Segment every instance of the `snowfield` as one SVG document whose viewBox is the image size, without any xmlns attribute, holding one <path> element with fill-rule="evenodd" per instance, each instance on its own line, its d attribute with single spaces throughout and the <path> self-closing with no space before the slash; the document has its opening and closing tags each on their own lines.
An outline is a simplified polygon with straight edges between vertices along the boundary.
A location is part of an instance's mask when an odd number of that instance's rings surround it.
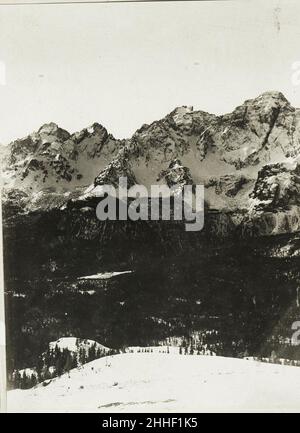
<svg viewBox="0 0 300 433">
<path fill-rule="evenodd" d="M 158 353 L 128 353 L 97 359 L 56 379 L 28 390 L 13 390 L 8 392 L 8 412 L 193 412 L 220 411 L 224 412 L 245 411 L 300 411 L 300 368 L 273 364 L 260 363 L 255 361 L 212 356 L 198 356 Z"/>
<path fill-rule="evenodd" d="M 75 337 L 64 337 L 49 343 L 49 348 L 53 350 L 57 347 L 62 351 L 62 350 L 67 349 L 71 352 L 78 352 L 80 348 L 87 350 L 91 348 L 94 344 L 96 345 L 96 349 L 100 349 L 104 351 L 109 351 L 110 349 L 105 346 L 104 346 L 93 340 L 85 339 L 78 339 Z"/>
<path fill-rule="evenodd" d="M 78 280 L 87 280 L 92 279 L 90 280 L 105 279 L 109 279 L 116 276 L 125 274 L 129 274 L 133 272 L 130 270 L 128 271 L 109 272 L 107 272 L 99 273 L 91 275 L 79 277 Z"/>
</svg>

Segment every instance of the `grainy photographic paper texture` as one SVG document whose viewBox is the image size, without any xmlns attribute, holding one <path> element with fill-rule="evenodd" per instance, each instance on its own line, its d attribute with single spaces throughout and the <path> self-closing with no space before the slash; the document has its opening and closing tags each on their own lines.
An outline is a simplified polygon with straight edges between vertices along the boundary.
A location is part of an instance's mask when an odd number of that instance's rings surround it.
<svg viewBox="0 0 300 433">
<path fill-rule="evenodd" d="M 28 4 L 0 4 L 0 132 L 3 262 L 0 311 L 1 411 L 14 412 L 198 413 L 203 412 L 299 412 L 300 404 L 300 107 L 300 5 L 298 1 L 178 1 Z"/>
</svg>

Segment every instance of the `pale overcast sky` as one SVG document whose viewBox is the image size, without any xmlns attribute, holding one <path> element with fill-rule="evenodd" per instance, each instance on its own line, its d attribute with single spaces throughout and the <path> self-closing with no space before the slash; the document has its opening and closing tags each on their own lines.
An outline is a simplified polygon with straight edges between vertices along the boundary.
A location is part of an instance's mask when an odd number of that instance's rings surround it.
<svg viewBox="0 0 300 433">
<path fill-rule="evenodd" d="M 38 129 L 44 123 L 53 121 L 71 132 L 82 129 L 96 121 L 102 124 L 117 138 L 129 137 L 140 126 L 162 117 L 179 105 L 192 105 L 196 108 L 220 114 L 230 111 L 246 99 L 257 96 L 265 90 L 280 90 L 296 106 L 300 106 L 300 87 L 292 84 L 292 64 L 300 60 L 300 1 L 283 1 L 249 1 L 149 3 L 0 6 L 0 63 L 5 62 L 6 76 L 6 85 L 0 84 L 0 142 L 4 143 Z"/>
</svg>

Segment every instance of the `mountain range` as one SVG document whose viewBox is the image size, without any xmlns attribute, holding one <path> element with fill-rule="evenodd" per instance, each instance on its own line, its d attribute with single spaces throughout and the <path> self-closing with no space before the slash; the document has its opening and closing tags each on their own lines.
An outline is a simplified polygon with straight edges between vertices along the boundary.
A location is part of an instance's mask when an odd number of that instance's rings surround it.
<svg viewBox="0 0 300 433">
<path fill-rule="evenodd" d="M 36 132 L 2 147 L 4 261 L 8 325 L 8 365 L 23 368 L 35 365 L 34 359 L 43 352 L 49 342 L 68 336 L 94 340 L 116 349 L 126 345 L 150 345 L 178 335 L 189 340 L 195 333 L 212 331 L 216 337 L 211 343 L 213 351 L 222 355 L 237 356 L 247 350 L 252 355 L 270 356 L 271 350 L 287 351 L 286 343 L 291 337 L 291 324 L 299 317 L 300 252 L 300 109 L 294 108 L 281 92 L 271 91 L 246 101 L 231 113 L 217 116 L 185 106 L 177 108 L 160 120 L 141 126 L 130 139 L 117 140 L 99 122 L 72 134 L 53 123 L 45 124 Z M 180 221 L 100 221 L 96 218 L 97 186 L 105 184 L 117 185 L 120 176 L 128 177 L 128 185 L 141 184 L 149 188 L 154 184 L 182 187 L 187 184 L 203 184 L 205 188 L 205 221 L 203 231 L 195 233 L 186 233 Z M 110 279 L 81 279 L 86 276 L 107 273 L 117 276 Z"/>
<path fill-rule="evenodd" d="M 205 185 L 205 199 L 208 210 L 236 212 L 239 216 L 243 212 L 247 215 L 235 224 L 246 224 L 249 219 L 263 218 L 267 227 L 261 227 L 261 234 L 267 234 L 298 231 L 300 226 L 299 203 L 300 181 L 300 109 L 294 109 L 281 92 L 267 92 L 254 99 L 248 100 L 229 114 L 217 116 L 185 106 L 177 108 L 164 118 L 149 125 L 145 124 L 127 140 L 116 140 L 104 127 L 97 123 L 79 132 L 71 134 L 53 123 L 45 124 L 37 131 L 2 148 L 3 161 L 4 203 L 5 208 L 24 213 L 39 209 L 60 208 L 84 198 L 83 204 L 87 204 L 88 198 L 93 196 L 94 187 L 103 184 L 117 184 L 119 176 L 127 176 L 130 186 L 135 183 L 144 185 L 148 188 L 153 184 L 165 184 L 171 185 L 191 183 Z"/>
</svg>

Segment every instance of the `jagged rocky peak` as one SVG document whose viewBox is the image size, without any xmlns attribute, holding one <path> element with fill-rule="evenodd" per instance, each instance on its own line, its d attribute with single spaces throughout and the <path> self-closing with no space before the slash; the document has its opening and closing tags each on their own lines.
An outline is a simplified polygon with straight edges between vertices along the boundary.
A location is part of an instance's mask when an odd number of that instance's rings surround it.
<svg viewBox="0 0 300 433">
<path fill-rule="evenodd" d="M 39 191 L 53 186 L 58 189 L 71 189 L 75 186 L 88 185 L 93 181 L 95 177 L 115 156 L 123 143 L 113 138 L 103 126 L 95 122 L 91 126 L 73 134 L 61 128 L 54 121 L 43 125 L 35 132 L 22 139 L 16 140 L 8 146 L 3 159 L 4 175 L 4 185 L 9 188 L 13 187 L 33 191 Z"/>
<path fill-rule="evenodd" d="M 38 134 L 43 135 L 52 136 L 58 138 L 59 140 L 63 141 L 67 140 L 70 136 L 69 132 L 59 127 L 56 123 L 52 122 L 45 124 L 38 130 Z"/>
<path fill-rule="evenodd" d="M 271 120 L 269 116 L 272 112 L 276 113 L 282 109 L 290 108 L 293 112 L 294 110 L 289 102 L 281 92 L 269 91 L 270 92 L 265 92 L 255 98 L 246 100 L 242 105 L 237 107 L 231 114 L 223 116 L 225 117 L 227 116 L 236 117 L 240 112 L 244 112 L 245 116 L 249 120 L 247 116 L 251 115 L 260 117 L 260 120 L 268 121 Z"/>
<path fill-rule="evenodd" d="M 243 127 L 249 124 L 257 127 L 256 123 L 259 122 L 263 124 L 267 124 L 273 127 L 278 117 L 281 110 L 287 110 L 294 111 L 289 102 L 281 92 L 265 92 L 256 98 L 247 100 L 240 106 L 236 108 L 230 116 L 232 124 Z M 259 128 L 253 131 L 259 132 Z"/>
<path fill-rule="evenodd" d="M 245 104 L 253 105 L 257 105 L 265 109 L 273 106 L 277 107 L 280 106 L 284 107 L 288 105 L 290 105 L 290 103 L 287 99 L 283 94 L 282 92 L 278 91 L 266 91 L 259 95 L 258 97 L 251 99 L 245 101 Z"/>
<path fill-rule="evenodd" d="M 88 133 L 92 135 L 97 134 L 103 136 L 105 136 L 107 139 L 108 133 L 105 127 L 102 125 L 96 122 L 95 121 L 92 125 L 87 128 Z"/>
<path fill-rule="evenodd" d="M 256 98 L 247 100 L 242 105 L 238 107 L 231 113 L 219 117 L 218 125 L 213 136 L 213 141 L 222 154 L 222 159 L 226 162 L 233 165 L 238 169 L 249 166 L 262 166 L 268 163 L 273 163 L 296 155 L 300 148 L 299 123 L 300 119 L 299 110 L 295 110 L 281 92 L 266 92 Z"/>
<path fill-rule="evenodd" d="M 131 140 L 132 150 L 133 148 L 132 157 L 141 159 L 140 161 L 144 160 L 146 165 L 157 164 L 162 164 L 163 168 L 167 168 L 168 164 L 176 158 L 182 159 L 183 155 L 188 153 L 193 149 L 197 155 L 198 160 L 204 159 L 206 150 L 212 140 L 206 132 L 212 127 L 212 123 L 216 120 L 216 116 L 200 111 L 195 112 L 192 107 L 183 106 L 177 108 L 160 120 L 154 122 L 149 125 L 145 124 L 135 132 Z M 184 161 L 181 162 L 186 165 Z"/>
<path fill-rule="evenodd" d="M 8 151 L 7 154 L 8 158 L 4 165 L 5 169 L 17 168 L 12 166 L 15 164 L 19 166 L 25 166 L 27 161 L 28 163 L 31 157 L 35 157 L 45 152 L 52 144 L 54 148 L 58 148 L 64 141 L 68 140 L 70 136 L 69 132 L 59 127 L 56 123 L 51 122 L 41 126 L 37 132 L 34 132 L 23 138 L 15 140 L 7 146 Z"/>
<path fill-rule="evenodd" d="M 178 107 L 162 119 L 154 122 L 149 125 L 145 124 L 134 134 L 131 141 L 135 146 L 135 157 L 144 158 L 147 164 L 160 161 L 164 165 L 168 164 L 175 158 L 180 158 L 184 165 L 190 168 L 195 163 L 203 161 L 211 156 L 215 161 L 221 161 L 238 170 L 249 167 L 257 166 L 255 175 L 260 167 L 268 163 L 274 163 L 284 158 L 294 157 L 300 149 L 300 139 L 299 132 L 300 112 L 294 109 L 281 92 L 270 91 L 264 93 L 256 98 L 247 100 L 231 113 L 219 116 L 201 111 L 194 111 L 192 107 L 184 106 Z"/>
<path fill-rule="evenodd" d="M 115 139 L 112 134 L 109 134 L 106 128 L 100 124 L 95 122 L 90 126 L 80 131 L 73 134 L 70 138 L 76 143 L 76 151 L 79 155 L 82 154 L 86 154 L 87 158 L 90 159 L 98 158 L 102 156 L 110 161 L 112 159 L 110 155 L 115 156 L 120 147 L 122 147 L 122 141 Z"/>
<path fill-rule="evenodd" d="M 173 119 L 176 124 L 179 125 L 190 124 L 192 121 L 190 114 L 193 113 L 193 107 L 191 106 L 180 106 L 182 107 L 177 107 L 170 115 Z"/>
<path fill-rule="evenodd" d="M 96 122 L 95 121 L 92 125 L 79 131 L 74 133 L 72 136 L 77 143 L 79 143 L 85 138 L 98 137 L 101 142 L 106 140 L 109 136 L 108 132 L 105 127 L 100 124 Z M 113 138 L 111 134 L 110 137 L 112 137 Z"/>
</svg>

